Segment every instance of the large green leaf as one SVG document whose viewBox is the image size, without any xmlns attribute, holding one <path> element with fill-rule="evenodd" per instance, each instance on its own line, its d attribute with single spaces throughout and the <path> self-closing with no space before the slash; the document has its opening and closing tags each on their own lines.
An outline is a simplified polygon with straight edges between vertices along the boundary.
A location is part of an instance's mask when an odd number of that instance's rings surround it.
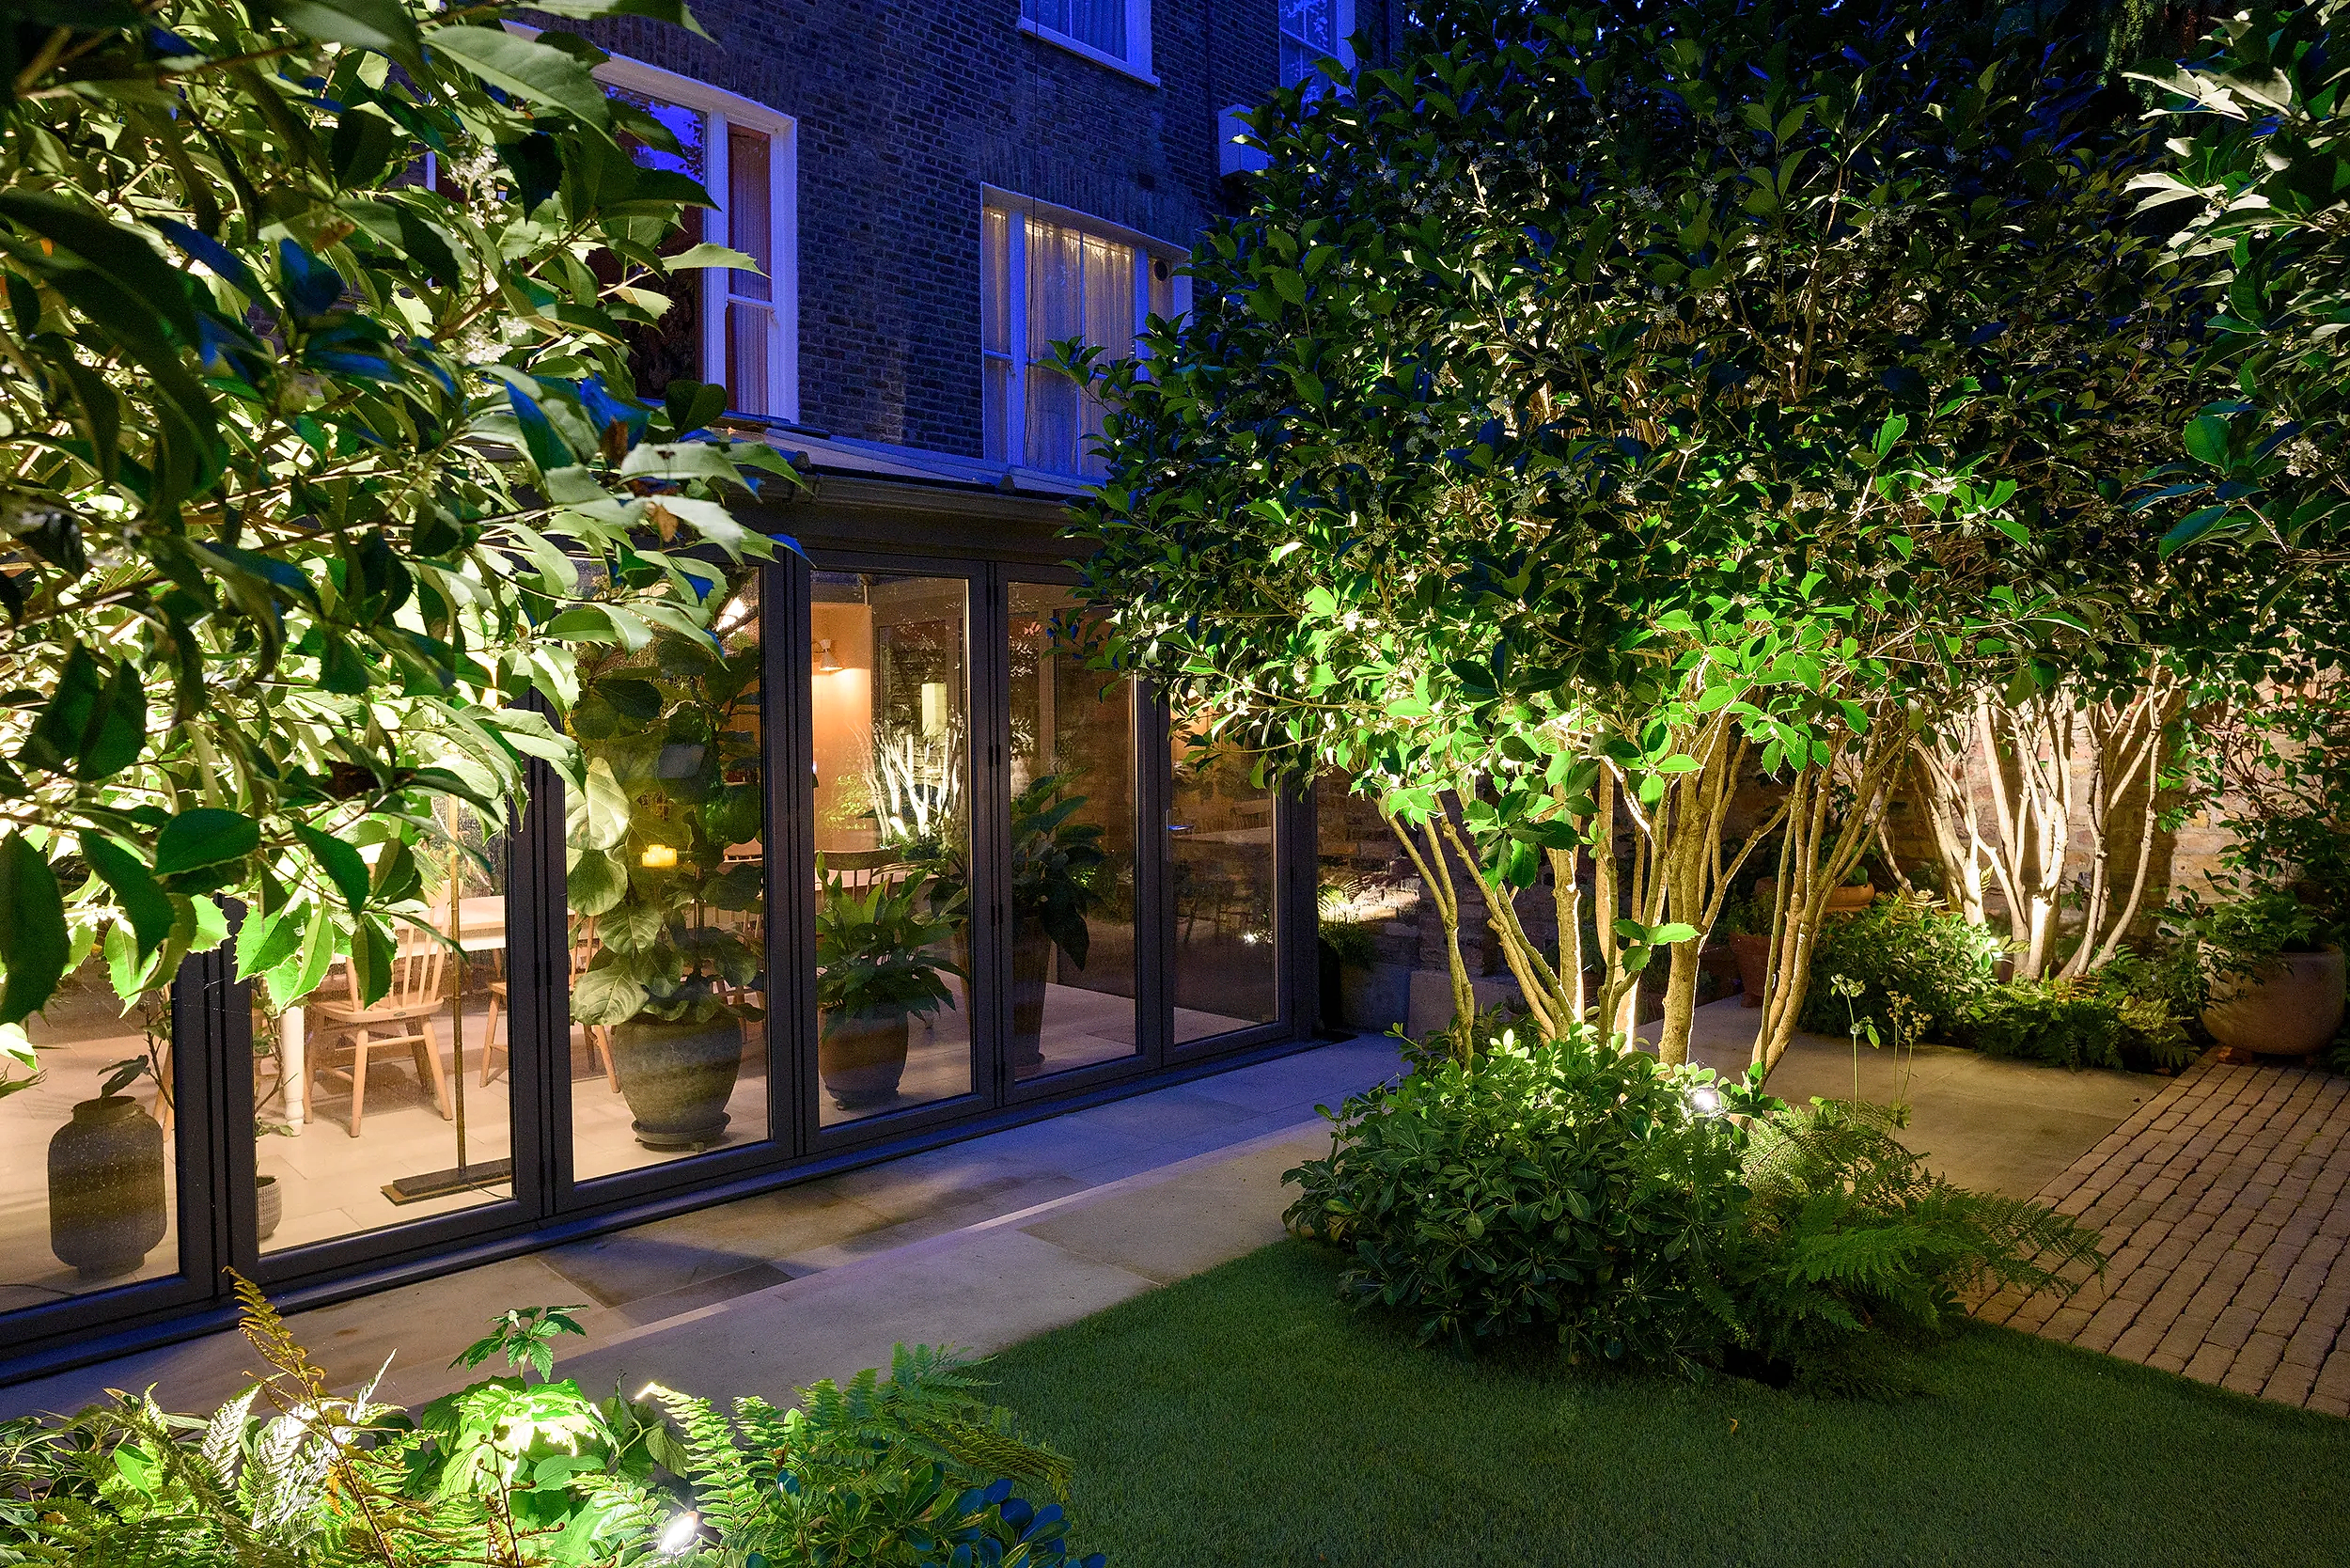
<svg viewBox="0 0 2350 1568">
<path fill-rule="evenodd" d="M 259 846 L 259 826 L 243 814 L 219 808 L 194 808 L 174 817 L 164 828 L 159 838 L 154 869 L 157 876 L 165 877 L 212 866 L 249 855 Z"/>
<path fill-rule="evenodd" d="M 418 42 L 417 30 L 404 0 L 276 0 L 273 8 L 288 25 L 310 38 L 411 58 L 415 56 Z"/>
<path fill-rule="evenodd" d="M 567 792 L 567 842 L 582 850 L 606 850 L 616 847 L 627 837 L 631 804 L 627 793 L 620 785 L 607 758 L 592 758 L 586 770 L 583 789 Z"/>
<path fill-rule="evenodd" d="M 608 851 L 573 849 L 570 853 L 571 863 L 566 879 L 566 900 L 569 909 L 583 917 L 598 917 L 613 909 L 626 894 L 628 884 L 625 870 Z"/>
<path fill-rule="evenodd" d="M 604 93 L 586 63 L 565 51 L 509 33 L 494 24 L 487 26 L 454 25 L 434 28 L 424 34 L 428 47 L 461 61 L 488 84 L 533 102 L 562 110 L 599 129 L 608 126 L 611 113 Z"/>
<path fill-rule="evenodd" d="M 650 998 L 646 990 L 609 965 L 589 968 L 572 983 L 571 1001 L 572 1020 L 582 1024 L 606 1026 L 623 1023 L 635 1016 Z"/>
<path fill-rule="evenodd" d="M 170 935 L 176 916 L 170 900 L 135 855 L 98 834 L 86 832 L 80 839 L 81 855 L 111 890 L 135 934 L 137 958 L 143 960 Z"/>
<path fill-rule="evenodd" d="M 356 849 L 334 836 L 304 824 L 295 825 L 295 835 L 316 859 L 354 914 L 366 904 L 370 887 L 370 869 Z"/>
<path fill-rule="evenodd" d="M 0 961 L 6 964 L 6 984 L 0 987 L 0 1025 L 17 1025 L 47 1003 L 65 971 L 71 947 L 59 886 L 45 858 L 17 831 L 0 840 Z"/>
</svg>

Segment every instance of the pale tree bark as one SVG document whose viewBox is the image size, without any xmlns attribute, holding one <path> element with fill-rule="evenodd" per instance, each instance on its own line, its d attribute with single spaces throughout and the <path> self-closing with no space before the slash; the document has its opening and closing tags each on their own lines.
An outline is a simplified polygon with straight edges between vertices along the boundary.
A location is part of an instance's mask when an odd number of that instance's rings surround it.
<svg viewBox="0 0 2350 1568">
<path fill-rule="evenodd" d="M 1473 1027 L 1476 1011 L 1474 993 L 1460 944 L 1460 909 L 1458 892 L 1433 825 L 1427 828 L 1432 854 L 1425 856 L 1414 842 L 1411 831 L 1383 801 L 1380 812 L 1412 861 L 1436 909 L 1445 937 L 1454 1016 L 1452 1027 L 1455 1054 L 1465 1059 L 1474 1052 Z"/>
<path fill-rule="evenodd" d="M 2168 732 L 2186 704 L 2184 685 L 2166 669 L 2159 669 L 2146 685 L 2121 704 L 2106 701 L 2089 705 L 2084 718 L 2094 749 L 2088 804 L 2092 860 L 2081 936 L 2061 973 L 2080 977 L 2115 957 L 2141 908 L 2160 819 L 2159 795 L 2163 747 Z M 2139 791 L 2134 861 L 2128 892 L 2118 909 L 2112 907 L 2113 880 L 2110 864 L 2116 839 L 2115 811 L 2136 790 Z"/>
<path fill-rule="evenodd" d="M 1835 744 L 1825 765 L 1815 763 L 1798 772 L 1790 787 L 1774 910 L 1770 973 L 1752 1058 L 1767 1071 L 1775 1068 L 1791 1043 L 1808 994 L 1813 950 L 1826 917 L 1827 900 L 1864 855 L 1909 748 L 1909 738 L 1894 713 L 1863 735 Z M 1834 820 L 1831 808 L 1840 779 L 1847 784 L 1852 797 L 1841 820 Z"/>
</svg>

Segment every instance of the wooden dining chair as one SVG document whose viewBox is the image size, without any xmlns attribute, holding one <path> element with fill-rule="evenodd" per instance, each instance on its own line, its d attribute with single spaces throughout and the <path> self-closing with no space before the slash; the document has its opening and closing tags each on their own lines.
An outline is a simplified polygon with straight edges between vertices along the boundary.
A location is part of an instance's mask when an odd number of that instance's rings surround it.
<svg viewBox="0 0 2350 1568">
<path fill-rule="evenodd" d="M 451 1118 L 449 1092 L 439 1052 L 436 1016 L 446 1000 L 443 991 L 449 952 L 435 933 L 411 925 L 401 927 L 391 966 L 391 985 L 384 997 L 371 1006 L 362 1003 L 356 973 L 346 968 L 350 996 L 349 1002 L 319 1001 L 310 1010 L 319 1044 L 308 1074 L 314 1080 L 321 1075 L 348 1080 L 351 1094 L 350 1133 L 354 1138 L 361 1133 L 368 1060 L 372 1052 L 403 1047 L 409 1052 L 419 1084 L 431 1086 L 436 1107 L 446 1121 Z M 337 1052 L 348 1049 L 348 1061 L 335 1059 Z"/>
<path fill-rule="evenodd" d="M 500 1012 L 510 1011 L 509 979 L 502 977 L 491 982 L 480 1082 L 485 1089 L 491 1084 L 497 1057 L 507 1056 L 510 1063 L 510 1051 L 496 1038 Z M 574 983 L 596 955 L 595 917 L 589 917 L 572 921 L 569 976 Z M 598 1060 L 614 1093 L 619 1091 L 606 1026 L 574 1025 Z"/>
</svg>

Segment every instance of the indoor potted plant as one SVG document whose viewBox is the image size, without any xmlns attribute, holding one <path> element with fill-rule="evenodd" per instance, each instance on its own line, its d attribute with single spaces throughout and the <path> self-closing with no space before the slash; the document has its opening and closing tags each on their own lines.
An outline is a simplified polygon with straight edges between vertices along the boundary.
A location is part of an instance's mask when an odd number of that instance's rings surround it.
<svg viewBox="0 0 2350 1568">
<path fill-rule="evenodd" d="M 2220 1044 L 2255 1055 L 2305 1057 L 2325 1048 L 2342 1024 L 2344 1008 L 2344 959 L 2341 947 L 2321 941 L 2316 916 L 2289 892 L 2266 889 L 2213 908 L 2194 907 L 2189 924 L 2202 947 L 2210 977 L 2210 1000 L 2201 1015 L 2203 1026 Z"/>
<path fill-rule="evenodd" d="M 851 887 L 818 857 L 822 888 L 817 911 L 816 944 L 820 1078 L 838 1107 L 854 1110 L 885 1104 L 895 1097 L 906 1063 L 909 1019 L 955 1004 L 943 978 L 956 966 L 934 956 L 932 948 L 950 939 L 961 923 L 962 895 L 949 894 L 943 906 L 934 901 L 933 878 L 916 875 Z"/>
<path fill-rule="evenodd" d="M 53 1252 L 88 1282 L 115 1278 L 134 1272 L 168 1231 L 164 1137 L 161 1123 L 135 1099 L 122 1092 L 141 1077 L 154 1075 L 151 1058 L 139 1056 L 108 1067 L 97 1097 L 74 1105 L 71 1120 L 55 1133 L 48 1147 L 49 1213 Z"/>
<path fill-rule="evenodd" d="M 1015 1068 L 1030 1068 L 1042 1064 L 1042 1020 L 1053 955 L 1056 949 L 1080 971 L 1085 967 L 1091 939 L 1087 916 L 1098 902 L 1107 858 L 1101 845 L 1103 827 L 1072 820 L 1089 801 L 1087 795 L 1067 793 L 1069 776 L 1055 772 L 1036 778 L 1014 797 L 1010 811 L 1012 842 L 1010 897 L 1012 917 L 1010 1058 Z"/>
<path fill-rule="evenodd" d="M 607 1027 L 615 1078 L 632 1111 L 637 1141 L 656 1150 L 703 1148 L 722 1141 L 744 1049 L 744 1025 L 764 1015 L 749 998 L 761 990 L 763 858 L 728 858 L 728 849 L 760 839 L 763 821 L 759 737 L 744 717 L 757 712 L 758 644 L 723 653 L 681 636 L 658 641 L 654 655 L 598 669 L 585 685 L 572 719 L 588 759 L 588 782 L 571 817 L 567 896 L 572 912 L 595 921 L 596 951 L 573 982 L 571 1012 L 575 1023 Z"/>
</svg>

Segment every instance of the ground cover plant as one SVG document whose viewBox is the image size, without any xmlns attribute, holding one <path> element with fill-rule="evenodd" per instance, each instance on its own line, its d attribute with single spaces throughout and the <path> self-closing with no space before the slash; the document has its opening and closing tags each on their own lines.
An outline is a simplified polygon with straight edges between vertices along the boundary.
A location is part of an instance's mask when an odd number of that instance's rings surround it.
<svg viewBox="0 0 2350 1568">
<path fill-rule="evenodd" d="M 374 1401 L 372 1386 L 338 1396 L 256 1288 L 240 1280 L 246 1334 L 271 1372 L 210 1417 L 172 1414 L 149 1390 L 62 1419 L 26 1418 L 0 1424 L 0 1562 L 212 1565 L 227 1568 L 584 1568 L 654 1561 L 713 1568 L 804 1563 L 1102 1568 L 1104 1558 L 1075 1556 L 1067 1548 L 1068 1461 L 1026 1438 L 951 1353 L 899 1346 L 887 1377 L 869 1369 L 845 1384 L 816 1383 L 788 1410 L 748 1396 L 727 1411 L 660 1387 L 599 1401 L 552 1372 L 553 1344 L 578 1328 L 565 1308 L 511 1310 L 455 1365 L 509 1367 L 415 1411 Z"/>
<path fill-rule="evenodd" d="M 1344 1308 L 1334 1291 L 1341 1262 L 1310 1244 L 1292 1241 L 1005 1351 L 988 1368 L 997 1396 L 1034 1415 L 1036 1432 L 1076 1463 L 1075 1507 L 1112 1561 L 1165 1568 L 1268 1562 L 1376 1568 L 1403 1560 L 1434 1567 L 1738 1563 L 1743 1568 L 1888 1562 L 2062 1568 L 2204 1568 L 2213 1563 L 2329 1566 L 2350 1556 L 2350 1529 L 2330 1499 L 2350 1453 L 2350 1421 L 2252 1401 L 2160 1372 L 1997 1328 L 1968 1326 L 1923 1362 L 1924 1392 L 1895 1403 L 1825 1399 L 1733 1377 L 1684 1385 L 1570 1369 L 1547 1346 L 1466 1357 L 1428 1352 L 1392 1322 Z"/>
<path fill-rule="evenodd" d="M 1794 1107 L 1760 1092 L 1761 1070 L 1735 1081 L 1612 1048 L 1587 1027 L 1562 1040 L 1524 1040 L 1505 1029 L 1463 1058 L 1441 1036 L 1419 1046 L 1412 1071 L 1332 1110 L 1332 1152 L 1288 1173 L 1302 1190 L 1285 1216 L 1293 1229 L 1329 1244 L 1347 1261 L 1339 1286 L 1348 1301 L 1405 1325 L 1419 1341 L 1466 1350 L 1526 1338 L 1551 1343 L 1571 1362 L 1692 1373 L 1723 1367 L 1822 1388 L 1882 1394 L 1907 1386 L 1909 1353 L 1957 1326 L 1970 1292 L 1995 1288 L 2067 1295 L 2104 1262 L 2094 1233 L 2036 1202 L 1966 1191 L 1935 1175 L 1900 1140 L 1898 1109 L 1824 1101 Z"/>
</svg>

